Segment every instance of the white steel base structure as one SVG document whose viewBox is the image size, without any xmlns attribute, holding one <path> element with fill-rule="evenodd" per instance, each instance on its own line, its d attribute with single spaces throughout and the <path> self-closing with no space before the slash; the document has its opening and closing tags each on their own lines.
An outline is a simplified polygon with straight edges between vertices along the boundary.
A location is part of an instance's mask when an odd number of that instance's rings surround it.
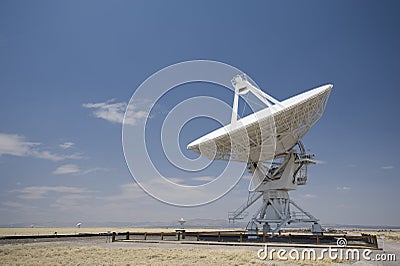
<svg viewBox="0 0 400 266">
<path fill-rule="evenodd" d="M 258 224 L 263 226 L 263 233 L 278 233 L 280 229 L 289 224 L 294 223 L 312 223 L 312 234 L 322 234 L 322 229 L 318 222 L 319 220 L 309 213 L 305 211 L 289 197 L 289 191 L 296 189 L 298 185 L 305 185 L 307 180 L 307 165 L 314 164 L 313 155 L 305 154 L 303 144 L 299 142 L 300 153 L 295 149 L 283 156 L 279 162 L 272 162 L 273 166 L 269 168 L 262 164 L 258 163 L 249 164 L 249 170 L 253 175 L 254 179 L 263 180 L 255 190 L 250 198 L 254 200 L 248 201 L 234 212 L 229 213 L 229 221 L 234 221 L 245 217 L 245 210 L 247 209 L 260 198 L 262 198 L 262 203 L 258 211 L 254 214 L 247 227 L 249 231 L 253 232 L 258 230 Z"/>
<path fill-rule="evenodd" d="M 301 208 L 292 200 L 289 197 L 288 191 L 282 190 L 271 190 L 263 193 L 263 200 L 262 205 L 260 209 L 255 215 L 251 221 L 256 222 L 263 225 L 263 233 L 270 233 L 268 232 L 277 233 L 283 227 L 288 224 L 295 223 L 313 223 L 313 225 L 318 224 L 319 219 L 317 219 L 309 213 L 306 212 Z M 322 233 L 322 231 L 317 231 L 313 230 L 313 233 Z M 271 224 L 276 224 L 276 226 L 272 228 Z M 294 208 L 298 209 L 294 212 Z"/>
<path fill-rule="evenodd" d="M 258 210 L 250 221 L 248 227 L 257 228 L 257 224 L 262 224 L 263 229 L 263 233 L 278 233 L 280 229 L 291 223 L 312 223 L 312 233 L 322 235 L 322 229 L 318 222 L 319 220 L 312 215 L 301 208 L 292 200 L 289 197 L 288 191 L 282 190 L 271 190 L 269 191 L 263 192 L 263 200 L 261 208 Z M 276 224 L 276 226 L 271 226 L 272 224 Z"/>
</svg>

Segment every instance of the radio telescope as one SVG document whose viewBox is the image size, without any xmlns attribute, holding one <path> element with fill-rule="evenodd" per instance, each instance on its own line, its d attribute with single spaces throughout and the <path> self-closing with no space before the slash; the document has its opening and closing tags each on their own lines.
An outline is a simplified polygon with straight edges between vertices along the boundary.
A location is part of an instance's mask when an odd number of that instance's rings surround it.
<svg viewBox="0 0 400 266">
<path fill-rule="evenodd" d="M 285 226 L 292 223 L 312 223 L 312 234 L 322 234 L 322 229 L 317 218 L 304 210 L 289 197 L 289 191 L 294 190 L 301 185 L 305 185 L 307 180 L 307 166 L 316 163 L 312 154 L 308 154 L 301 140 L 315 122 L 322 116 L 333 85 L 329 84 L 308 91 L 280 102 L 256 87 L 249 82 L 244 74 L 233 77 L 232 84 L 235 89 L 231 123 L 204 136 L 190 143 L 186 148 L 214 160 L 230 160 L 247 163 L 248 171 L 253 175 L 249 185 L 249 193 L 247 201 L 235 211 L 228 213 L 229 222 L 244 219 L 247 215 L 246 210 L 261 198 L 262 202 L 260 207 L 252 217 L 247 226 L 248 231 L 258 231 L 258 224 L 262 224 L 264 233 L 276 233 Z M 265 104 L 265 108 L 238 120 L 238 97 L 250 92 Z"/>
</svg>

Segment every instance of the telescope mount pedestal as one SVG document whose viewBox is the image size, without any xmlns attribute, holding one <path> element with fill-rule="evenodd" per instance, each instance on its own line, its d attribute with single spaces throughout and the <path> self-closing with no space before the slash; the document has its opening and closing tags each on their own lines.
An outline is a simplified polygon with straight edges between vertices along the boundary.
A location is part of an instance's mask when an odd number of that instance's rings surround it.
<svg viewBox="0 0 400 266">
<path fill-rule="evenodd" d="M 257 224 L 262 224 L 263 229 L 263 233 L 277 233 L 285 226 L 292 223 L 312 223 L 311 230 L 313 234 L 322 235 L 322 229 L 317 218 L 304 210 L 289 197 L 289 191 L 296 189 L 298 185 L 305 185 L 307 180 L 307 165 L 311 164 L 315 164 L 314 155 L 304 153 L 305 149 L 302 143 L 298 142 L 299 151 L 293 148 L 285 154 L 277 155 L 273 162 L 266 164 L 258 162 L 248 163 L 249 172 L 253 174 L 251 187 L 255 188 L 252 192 L 249 188 L 249 196 L 247 202 L 233 212 L 229 213 L 229 220 L 233 221 L 244 218 L 245 210 L 260 198 L 262 198 L 262 202 L 261 206 L 248 223 L 247 228 L 251 232 L 258 231 Z M 272 227 L 273 223 L 277 226 Z"/>
<path fill-rule="evenodd" d="M 318 222 L 319 220 L 309 213 L 305 211 L 289 198 L 289 194 L 287 190 L 269 190 L 262 192 L 262 204 L 249 223 L 255 223 L 262 224 L 263 228 L 263 233 L 278 233 L 282 227 L 292 223 L 312 223 L 312 234 L 322 234 L 322 229 Z M 277 224 L 274 228 L 270 225 Z"/>
</svg>

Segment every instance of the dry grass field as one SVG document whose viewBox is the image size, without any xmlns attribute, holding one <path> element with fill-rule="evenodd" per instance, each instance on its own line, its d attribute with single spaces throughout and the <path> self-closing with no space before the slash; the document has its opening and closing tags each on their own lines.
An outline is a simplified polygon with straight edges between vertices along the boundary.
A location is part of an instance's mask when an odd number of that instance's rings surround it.
<svg viewBox="0 0 400 266">
<path fill-rule="evenodd" d="M 257 259 L 256 252 L 247 250 L 228 250 L 190 249 L 173 249 L 151 248 L 144 249 L 118 248 L 88 247 L 44 247 L 38 248 L 29 247 L 25 248 L 12 248 L 0 249 L 0 265 L 262 265 L 266 263 Z M 298 265 L 330 265 L 329 260 L 314 262 L 302 262 Z M 275 263 L 268 263 L 268 265 L 282 265 L 277 259 Z"/>
<path fill-rule="evenodd" d="M 54 248 L 49 247 L 45 248 L 35 248 L 13 249 L 0 250 L 1 264 L 6 265 L 218 265 L 246 265 L 254 258 L 254 254 L 247 251 L 233 252 L 227 253 L 227 252 L 204 250 L 191 250 L 157 249 L 133 249 L 123 248 L 111 249 L 96 247 L 76 247 L 72 248 L 62 247 L 56 247 Z"/>
<path fill-rule="evenodd" d="M 184 245 L 177 243 L 168 244 L 146 243 L 107 242 L 105 237 L 83 238 L 74 237 L 68 240 L 59 240 L 53 241 L 41 240 L 26 242 L 0 242 L 0 265 L 166 265 L 170 266 L 175 265 L 298 265 L 329 265 L 333 264 L 344 265 L 350 265 L 349 261 L 332 261 L 328 258 L 321 261 L 280 261 L 276 258 L 272 261 L 262 261 L 257 258 L 257 250 L 261 247 L 244 247 L 193 245 Z M 98 228 L 11 228 L 5 229 L 0 229 L 0 235 L 26 235 L 49 234 L 60 234 L 95 233 L 112 231 L 123 232 L 145 232 L 173 232 L 175 228 Z M 399 232 L 395 232 L 381 232 L 387 235 L 386 239 L 398 240 Z M 396 245 L 388 246 L 391 250 L 399 251 L 400 244 L 392 241 Z M 196 231 L 205 231 L 203 228 Z M 366 232 L 375 234 L 378 232 Z M 391 263 L 387 265 L 398 265 Z"/>
<path fill-rule="evenodd" d="M 379 240 L 380 236 L 384 236 L 385 238 L 385 240 L 390 240 L 398 242 L 400 242 L 400 230 L 385 231 L 367 230 L 363 230 L 361 231 L 353 231 L 356 233 L 364 233 L 377 235 L 377 236 Z"/>
</svg>

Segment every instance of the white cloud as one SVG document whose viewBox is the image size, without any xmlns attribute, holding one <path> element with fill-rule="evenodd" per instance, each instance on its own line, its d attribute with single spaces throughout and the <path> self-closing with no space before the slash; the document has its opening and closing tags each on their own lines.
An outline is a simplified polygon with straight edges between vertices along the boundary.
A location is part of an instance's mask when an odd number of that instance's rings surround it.
<svg viewBox="0 0 400 266">
<path fill-rule="evenodd" d="M 24 137 L 14 134 L 8 134 L 0 133 L 0 155 L 5 155 L 3 154 L 18 156 L 28 156 L 31 152 L 36 146 L 40 145 L 40 143 L 29 142 L 25 141 Z"/>
<path fill-rule="evenodd" d="M 67 159 L 80 159 L 83 157 L 78 154 L 65 155 L 55 154 L 49 151 L 41 150 L 40 147 L 41 143 L 35 142 L 29 142 L 25 140 L 25 137 L 15 134 L 8 134 L 0 133 L 0 155 L 10 155 L 22 157 L 32 157 L 50 160 L 53 161 L 59 161 Z"/>
<path fill-rule="evenodd" d="M 52 173 L 57 175 L 68 174 L 83 175 L 94 172 L 101 171 L 106 171 L 109 169 L 103 168 L 91 168 L 86 170 L 80 169 L 77 165 L 73 164 L 67 164 L 59 166 L 56 170 L 55 169 Z"/>
<path fill-rule="evenodd" d="M 198 177 L 191 178 L 194 180 L 197 181 L 209 182 L 212 181 L 216 179 L 216 177 L 210 176 L 200 176 Z"/>
<path fill-rule="evenodd" d="M 127 103 L 123 102 L 114 102 L 114 98 L 105 102 L 95 103 L 86 103 L 81 106 L 86 108 L 93 109 L 93 113 L 95 117 L 103 119 L 113 123 L 122 123 L 124 120 L 125 111 L 127 107 Z M 132 103 L 126 113 L 125 123 L 129 125 L 136 125 L 137 121 L 141 119 L 146 118 L 148 114 L 144 111 L 136 110 L 136 106 Z"/>
<path fill-rule="evenodd" d="M 302 196 L 305 198 L 316 198 L 316 195 L 312 194 L 306 194 Z"/>
<path fill-rule="evenodd" d="M 337 187 L 336 189 L 340 191 L 347 191 L 351 190 L 351 187 L 345 186 L 341 186 L 343 187 Z"/>
<path fill-rule="evenodd" d="M 34 206 L 24 204 L 19 202 L 11 201 L 8 201 L 0 203 L 4 206 L 14 208 L 34 208 Z"/>
<path fill-rule="evenodd" d="M 381 169 L 386 170 L 390 170 L 395 168 L 395 167 L 391 165 L 386 165 L 388 166 L 382 166 Z"/>
<path fill-rule="evenodd" d="M 37 204 L 41 204 L 36 202 L 34 206 L 26 203 L 33 203 L 32 199 L 33 200 L 40 199 L 51 200 L 51 204 L 47 200 L 47 206 L 56 208 L 60 211 L 66 211 L 73 210 L 74 207 L 76 211 L 82 210 L 80 209 L 89 207 L 82 204 L 83 200 L 89 199 L 93 199 L 95 191 L 91 191 L 85 188 L 78 187 L 58 186 L 32 186 L 30 187 L 26 187 L 22 189 L 11 190 L 10 192 L 15 193 L 19 193 L 16 197 L 25 201 L 21 202 L 15 201 L 8 201 L 0 203 L 2 205 L 9 208 L 7 210 L 13 209 L 18 210 L 25 212 L 31 212 L 33 208 L 38 208 Z M 46 199 L 50 197 L 52 199 Z M 52 216 L 55 214 L 51 214 Z"/>
<path fill-rule="evenodd" d="M 33 150 L 31 154 L 35 157 L 38 158 L 50 160 L 55 161 L 60 161 L 68 159 L 81 159 L 83 158 L 81 154 L 75 154 L 65 155 L 55 154 L 48 151 L 41 151 Z"/>
<path fill-rule="evenodd" d="M 53 174 L 59 175 L 66 174 L 76 174 L 82 171 L 76 166 L 78 165 L 71 164 L 64 164 L 66 165 L 62 165 L 55 170 L 54 169 Z"/>
<path fill-rule="evenodd" d="M 59 145 L 59 146 L 64 149 L 68 149 L 74 146 L 76 144 L 72 142 L 65 142 Z"/>
<path fill-rule="evenodd" d="M 26 199 L 41 199 L 46 197 L 50 192 L 63 193 L 77 194 L 84 193 L 88 193 L 93 192 L 83 188 L 78 187 L 56 186 L 32 186 L 30 187 L 26 187 L 22 189 L 18 189 L 10 191 L 12 192 L 16 192 L 20 193 L 19 198 Z"/>
<path fill-rule="evenodd" d="M 72 194 L 68 194 L 60 197 L 52 204 L 49 206 L 57 208 L 64 211 L 70 210 L 75 207 L 80 208 L 78 209 L 82 208 L 82 201 L 93 197 L 90 195 Z"/>
<path fill-rule="evenodd" d="M 176 184 L 181 184 L 181 185 L 185 183 L 185 180 L 184 179 L 171 177 L 166 177 L 167 180 Z M 157 183 L 161 183 L 165 182 L 161 179 L 156 179 L 158 180 L 152 180 L 152 183 L 157 184 Z"/>
<path fill-rule="evenodd" d="M 112 201 L 128 200 L 139 199 L 137 198 L 147 197 L 147 196 L 143 190 L 135 183 L 128 183 L 120 186 L 120 193 L 114 195 L 102 197 L 100 197 L 100 199 Z"/>
</svg>

